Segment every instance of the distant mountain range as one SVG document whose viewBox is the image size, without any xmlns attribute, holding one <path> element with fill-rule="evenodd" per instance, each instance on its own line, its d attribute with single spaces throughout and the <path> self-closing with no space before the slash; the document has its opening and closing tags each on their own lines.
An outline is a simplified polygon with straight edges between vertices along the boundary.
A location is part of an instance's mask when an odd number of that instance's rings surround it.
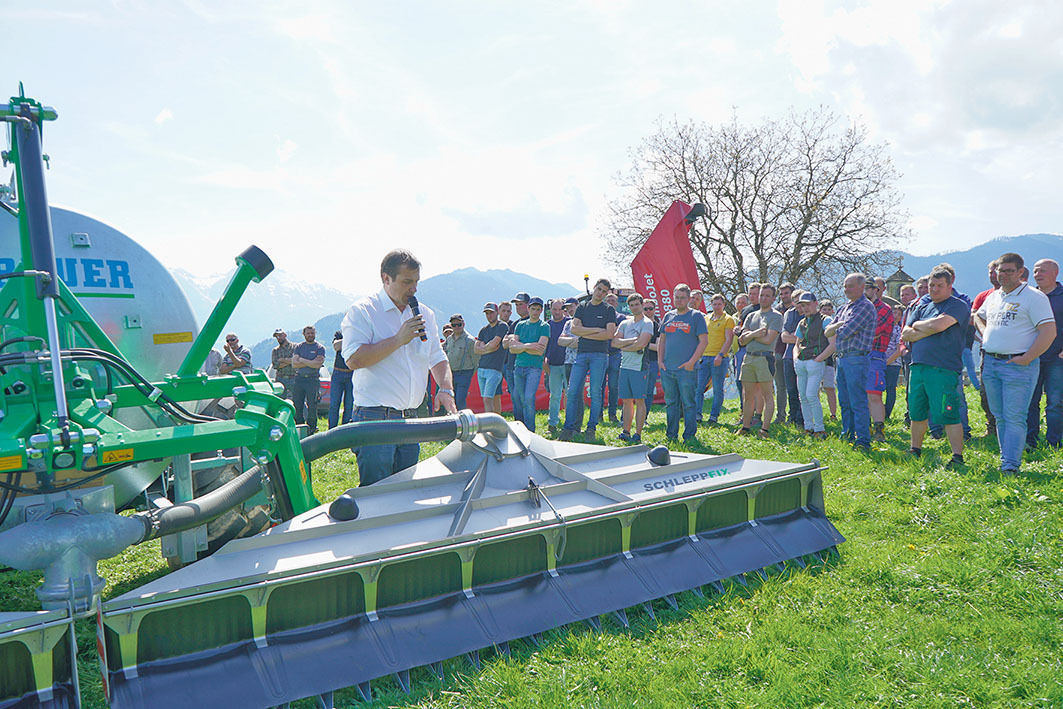
<svg viewBox="0 0 1063 709">
<path fill-rule="evenodd" d="M 1007 252 L 1015 252 L 1022 256 L 1027 266 L 1032 269 L 1035 262 L 1043 258 L 1050 258 L 1063 265 L 1063 236 L 1040 233 L 998 238 L 972 247 L 964 251 L 956 251 L 924 256 L 914 256 L 902 251 L 896 252 L 903 260 L 902 269 L 914 279 L 927 274 L 936 265 L 942 262 L 949 262 L 957 272 L 957 289 L 972 295 L 988 287 L 987 266 L 990 261 Z M 876 274 L 888 277 L 890 273 Z"/>
<path fill-rule="evenodd" d="M 269 367 L 270 352 L 275 345 L 272 333 L 278 326 L 286 329 L 294 342 L 302 341 L 301 329 L 308 323 L 313 323 L 327 350 L 348 306 L 363 294 L 348 293 L 298 280 L 283 271 L 275 271 L 260 283 L 251 283 L 224 330 L 237 333 L 244 345 L 250 347 L 254 366 Z M 470 331 L 476 331 L 485 322 L 481 307 L 488 301 L 510 300 L 518 291 L 545 298 L 580 294 L 582 289 L 570 284 L 554 283 L 509 270 L 481 270 L 474 268 L 465 268 L 426 279 L 418 285 L 418 299 L 435 311 L 440 328 L 453 313 L 463 313 Z M 187 296 L 200 326 L 204 323 L 230 280 L 232 273 L 199 278 L 181 269 L 171 269 L 173 275 Z M 379 284 L 374 283 L 372 292 L 379 290 Z M 332 354 L 328 358 L 331 367 Z"/>
</svg>

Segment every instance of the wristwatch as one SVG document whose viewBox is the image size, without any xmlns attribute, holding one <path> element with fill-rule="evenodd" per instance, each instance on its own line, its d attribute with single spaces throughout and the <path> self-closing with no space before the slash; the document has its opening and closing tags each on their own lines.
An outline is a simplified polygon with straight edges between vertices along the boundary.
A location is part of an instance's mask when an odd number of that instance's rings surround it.
<svg viewBox="0 0 1063 709">
<path fill-rule="evenodd" d="M 453 390 L 444 388 L 441 388 L 437 390 L 437 395 L 440 394 L 444 394 L 444 393 L 449 395 L 453 398 L 455 396 L 455 392 Z"/>
</svg>

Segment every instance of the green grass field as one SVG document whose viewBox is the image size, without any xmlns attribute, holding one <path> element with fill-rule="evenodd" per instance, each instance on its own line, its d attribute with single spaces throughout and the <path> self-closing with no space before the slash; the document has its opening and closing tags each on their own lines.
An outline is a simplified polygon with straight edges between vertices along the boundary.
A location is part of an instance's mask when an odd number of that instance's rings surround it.
<svg viewBox="0 0 1063 709">
<path fill-rule="evenodd" d="M 735 437 L 732 426 L 701 429 L 692 450 L 708 453 L 738 452 L 748 457 L 803 462 L 816 458 L 829 467 L 824 476 L 827 514 L 846 538 L 839 557 L 819 565 L 705 595 L 682 594 L 678 611 L 661 602 L 654 604 L 656 621 L 641 610 L 630 612 L 631 630 L 605 619 L 600 634 L 585 626 L 568 626 L 545 634 L 542 646 L 515 642 L 509 657 L 483 651 L 483 669 L 477 672 L 462 658 L 445 663 L 446 679 L 441 681 L 425 670 L 412 671 L 413 692 L 407 697 L 390 678 L 374 682 L 374 706 L 465 707 L 961 706 L 1063 707 L 1063 452 L 1040 449 L 1028 456 L 1021 475 L 1000 479 L 995 441 L 977 437 L 985 428 L 975 393 L 968 389 L 974 438 L 967 447 L 965 469 L 945 470 L 950 455 L 945 441 L 928 440 L 921 460 L 907 457 L 908 435 L 898 410 L 887 428 L 887 442 L 864 455 L 836 438 L 813 442 L 791 427 L 775 426 L 772 440 Z M 155 542 L 100 564 L 110 598 L 166 572 Z M 314 492 L 325 502 L 356 482 L 353 454 L 334 454 L 314 467 Z M 92 624 L 85 621 L 79 631 L 81 684 L 86 706 L 102 706 Z M 0 573 L 1 610 L 34 609 L 37 574 Z M 664 441 L 664 413 L 654 409 L 643 436 L 647 444 Z M 598 428 L 601 442 L 615 446 L 620 428 L 607 424 Z M 337 707 L 358 704 L 356 692 L 348 689 L 336 695 Z M 736 421 L 735 409 L 727 407 L 721 421 Z M 440 445 L 425 445 L 423 455 L 432 455 Z M 537 423 L 545 431 L 545 415 Z"/>
</svg>

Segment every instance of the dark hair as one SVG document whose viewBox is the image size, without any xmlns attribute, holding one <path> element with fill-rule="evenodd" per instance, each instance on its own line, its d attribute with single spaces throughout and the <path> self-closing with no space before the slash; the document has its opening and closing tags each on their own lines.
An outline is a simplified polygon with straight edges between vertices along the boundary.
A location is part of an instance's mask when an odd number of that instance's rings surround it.
<svg viewBox="0 0 1063 709">
<path fill-rule="evenodd" d="M 630 303 L 635 300 L 641 303 L 645 300 L 642 295 L 638 293 L 633 293 L 627 297 L 627 301 L 626 302 Z"/>
<path fill-rule="evenodd" d="M 381 263 L 381 274 L 386 275 L 393 279 L 397 277 L 400 266 L 405 266 L 412 270 L 419 270 L 421 265 L 418 259 L 409 251 L 405 249 L 394 249 L 386 254 Z"/>
<path fill-rule="evenodd" d="M 932 280 L 935 279 L 944 279 L 947 284 L 951 286 L 954 281 L 954 273 L 951 268 L 946 268 L 947 264 L 940 264 L 931 271 L 929 278 Z"/>
<path fill-rule="evenodd" d="M 599 278 L 595 283 L 595 287 L 604 284 L 607 288 L 611 290 L 612 286 L 609 280 L 605 278 Z"/>
<path fill-rule="evenodd" d="M 955 271 L 952 265 L 946 262 L 940 263 L 931 270 L 935 271 L 940 269 L 948 271 L 952 274 L 952 281 L 954 281 L 956 276 Z"/>
<path fill-rule="evenodd" d="M 1009 263 L 1013 264 L 1018 270 L 1022 270 L 1024 267 L 1024 260 L 1018 253 L 1009 252 L 1000 256 L 997 260 L 998 264 Z"/>
<path fill-rule="evenodd" d="M 779 293 L 775 286 L 769 283 L 762 283 L 760 289 L 762 294 L 765 289 L 770 289 L 772 292 L 773 297 Z"/>
</svg>

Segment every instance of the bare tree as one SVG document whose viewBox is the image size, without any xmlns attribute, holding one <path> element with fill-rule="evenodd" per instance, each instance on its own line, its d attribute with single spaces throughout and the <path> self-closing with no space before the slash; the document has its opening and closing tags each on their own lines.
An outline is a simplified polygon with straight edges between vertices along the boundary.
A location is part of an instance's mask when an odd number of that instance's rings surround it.
<svg viewBox="0 0 1063 709">
<path fill-rule="evenodd" d="M 864 270 L 876 274 L 897 267 L 897 256 L 888 248 L 907 235 L 907 213 L 900 208 L 901 197 L 895 187 L 898 177 L 884 145 L 869 143 L 866 129 L 856 124 L 839 127 L 839 119 L 825 108 L 749 126 L 734 119 L 720 127 L 693 122 L 660 123 L 657 132 L 632 151 L 631 171 L 616 178 L 622 194 L 610 202 L 611 217 L 604 235 L 607 248 L 605 258 L 624 271 L 672 201 L 701 202 L 709 209 L 691 227 L 690 238 L 703 289 L 722 292 L 730 298 L 746 289 L 750 280 L 778 283 L 788 280 L 825 293 L 836 294 L 845 273 Z"/>
</svg>

